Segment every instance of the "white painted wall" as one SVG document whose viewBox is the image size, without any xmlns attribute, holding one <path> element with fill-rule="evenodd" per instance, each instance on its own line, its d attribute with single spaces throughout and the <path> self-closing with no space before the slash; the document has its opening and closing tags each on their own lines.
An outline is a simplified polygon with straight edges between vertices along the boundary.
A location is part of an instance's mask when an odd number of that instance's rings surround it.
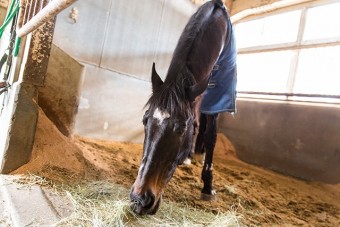
<svg viewBox="0 0 340 227">
<path fill-rule="evenodd" d="M 58 17 L 55 33 L 54 43 L 65 51 L 77 60 L 98 66 L 102 68 L 120 72 L 126 74 L 145 80 L 149 80 L 152 62 L 155 61 L 160 74 L 164 75 L 170 62 L 172 53 L 177 43 L 177 41 L 188 19 L 196 10 L 195 6 L 186 0 L 174 0 L 170 1 L 162 0 L 99 0 L 95 1 L 91 0 L 82 0 L 77 2 L 73 5 L 61 13 Z M 78 20 L 76 24 L 68 17 L 73 7 L 77 8 L 78 12 Z"/>
<path fill-rule="evenodd" d="M 174 49 L 181 33 L 189 18 L 196 10 L 195 6 L 187 0 L 96 0 L 83 0 L 76 3 L 58 15 L 53 42 L 71 56 L 84 64 L 86 70 L 81 95 L 81 101 L 76 119 L 75 133 L 85 136 L 104 139 L 135 142 L 143 142 L 144 133 L 141 121 L 144 112 L 143 107 L 151 93 L 150 79 L 152 62 L 156 62 L 157 71 L 164 79 Z M 75 24 L 69 17 L 73 6 L 78 10 L 78 19 Z"/>
</svg>

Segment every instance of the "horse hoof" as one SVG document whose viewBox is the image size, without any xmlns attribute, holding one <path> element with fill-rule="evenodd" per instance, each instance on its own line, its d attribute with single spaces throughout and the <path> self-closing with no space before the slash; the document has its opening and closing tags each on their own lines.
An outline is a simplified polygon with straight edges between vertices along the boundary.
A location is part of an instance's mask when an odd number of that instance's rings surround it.
<svg viewBox="0 0 340 227">
<path fill-rule="evenodd" d="M 215 191 L 214 190 L 210 193 L 212 194 L 201 193 L 201 200 L 208 201 L 216 201 L 217 199 L 217 195 Z"/>
<path fill-rule="evenodd" d="M 191 165 L 191 159 L 190 158 L 186 158 L 183 163 L 185 165 Z"/>
</svg>

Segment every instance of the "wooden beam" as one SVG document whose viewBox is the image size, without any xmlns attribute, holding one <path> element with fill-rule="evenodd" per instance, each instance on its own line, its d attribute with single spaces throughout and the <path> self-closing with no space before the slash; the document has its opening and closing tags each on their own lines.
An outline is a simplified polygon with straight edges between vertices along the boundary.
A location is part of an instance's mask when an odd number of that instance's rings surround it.
<svg viewBox="0 0 340 227">
<path fill-rule="evenodd" d="M 35 30 L 32 34 L 28 43 L 29 45 L 28 52 L 24 58 L 26 59 L 25 66 L 22 77 L 22 81 L 31 84 L 41 86 L 44 84 L 51 48 L 54 30 L 55 24 L 55 18 L 52 18 L 42 26 Z"/>
<path fill-rule="evenodd" d="M 233 0 L 224 0 L 224 4 L 225 4 L 229 12 L 230 14 L 232 9 Z"/>
</svg>

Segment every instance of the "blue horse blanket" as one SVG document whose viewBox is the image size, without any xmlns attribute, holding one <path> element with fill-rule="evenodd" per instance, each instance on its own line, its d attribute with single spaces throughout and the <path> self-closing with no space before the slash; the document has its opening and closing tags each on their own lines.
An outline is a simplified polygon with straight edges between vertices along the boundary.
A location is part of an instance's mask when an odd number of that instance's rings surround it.
<svg viewBox="0 0 340 227">
<path fill-rule="evenodd" d="M 237 53 L 236 49 L 235 38 L 233 29 L 229 16 L 228 18 L 228 32 L 226 42 L 220 55 L 213 69 L 207 88 L 203 94 L 202 100 L 200 108 L 200 112 L 206 114 L 214 114 L 224 112 L 236 113 L 236 95 L 237 73 L 236 61 Z"/>
</svg>

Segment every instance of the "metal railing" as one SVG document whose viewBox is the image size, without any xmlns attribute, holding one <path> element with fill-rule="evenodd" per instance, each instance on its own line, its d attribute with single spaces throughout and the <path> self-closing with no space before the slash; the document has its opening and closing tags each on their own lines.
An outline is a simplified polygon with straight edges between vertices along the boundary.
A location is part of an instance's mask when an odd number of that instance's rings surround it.
<svg viewBox="0 0 340 227">
<path fill-rule="evenodd" d="M 340 99 L 340 95 L 321 94 L 315 94 L 297 93 L 293 93 L 275 92 L 264 92 L 246 91 L 238 91 L 239 94 L 250 95 L 264 95 L 273 96 L 277 96 L 294 97 L 292 96 L 299 97 L 318 98 L 327 98 Z"/>
<path fill-rule="evenodd" d="M 28 34 L 33 31 L 46 22 L 50 19 L 54 17 L 63 10 L 69 6 L 77 0 L 52 0 L 54 1 L 48 0 L 21 0 L 19 15 L 18 26 L 17 33 L 18 37 L 22 37 Z"/>
</svg>

